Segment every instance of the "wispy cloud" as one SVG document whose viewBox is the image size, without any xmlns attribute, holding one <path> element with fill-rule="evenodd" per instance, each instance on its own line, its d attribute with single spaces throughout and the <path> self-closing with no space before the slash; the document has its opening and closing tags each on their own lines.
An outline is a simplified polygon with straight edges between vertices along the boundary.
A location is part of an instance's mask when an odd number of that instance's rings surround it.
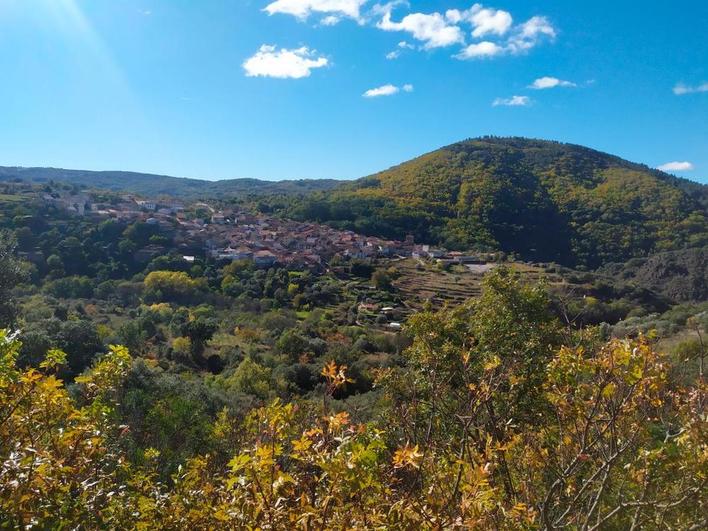
<svg viewBox="0 0 708 531">
<path fill-rule="evenodd" d="M 374 98 L 386 96 L 391 96 L 399 93 L 401 90 L 409 93 L 414 91 L 414 86 L 411 84 L 405 84 L 401 87 L 391 84 L 387 84 L 382 86 L 370 89 L 364 92 L 362 96 L 366 98 Z"/>
<path fill-rule="evenodd" d="M 492 102 L 492 106 L 496 107 L 497 106 L 529 106 L 531 103 L 531 99 L 527 96 L 521 96 L 515 95 L 509 98 L 497 98 Z"/>
<path fill-rule="evenodd" d="M 402 41 L 398 43 L 398 44 L 396 49 L 386 54 L 386 58 L 390 60 L 394 60 L 401 56 L 402 52 L 406 50 L 410 50 L 415 49 L 414 45 L 410 44 L 406 41 Z"/>
<path fill-rule="evenodd" d="M 526 22 L 522 24 L 518 27 L 510 38 L 507 45 L 511 53 L 522 53 L 529 50 L 537 45 L 544 38 L 555 39 L 557 35 L 556 30 L 546 16 L 534 16 Z"/>
<path fill-rule="evenodd" d="M 326 57 L 318 56 L 316 52 L 306 47 L 295 49 L 287 49 L 283 48 L 279 50 L 274 45 L 262 45 L 256 53 L 245 61 L 242 65 L 248 77 L 270 77 L 283 79 L 288 78 L 298 79 L 310 76 L 312 69 L 321 68 L 326 66 L 330 63 Z"/>
<path fill-rule="evenodd" d="M 569 87 L 567 88 L 577 87 L 576 83 L 554 77 L 545 76 L 537 79 L 528 87 L 532 89 L 539 90 L 549 89 L 559 87 Z"/>
<path fill-rule="evenodd" d="M 673 162 L 668 162 L 657 167 L 657 169 L 664 171 L 670 172 L 685 171 L 690 171 L 694 169 L 694 165 L 688 161 L 671 161 Z"/>
<path fill-rule="evenodd" d="M 708 82 L 705 82 L 695 86 L 689 86 L 682 83 L 678 83 L 673 89 L 674 94 L 678 95 L 682 95 L 694 93 L 708 92 Z"/>
<path fill-rule="evenodd" d="M 361 8 L 368 0 L 275 0 L 266 6 L 263 10 L 270 15 L 279 14 L 284 14 L 291 15 L 301 20 L 305 20 L 314 14 L 325 15 L 320 24 L 327 25 L 333 25 L 340 21 L 341 16 L 357 20 L 361 22 Z"/>
<path fill-rule="evenodd" d="M 338 24 L 341 20 L 341 17 L 334 15 L 329 15 L 325 17 L 320 21 L 320 25 L 325 26 L 334 26 Z"/>
</svg>

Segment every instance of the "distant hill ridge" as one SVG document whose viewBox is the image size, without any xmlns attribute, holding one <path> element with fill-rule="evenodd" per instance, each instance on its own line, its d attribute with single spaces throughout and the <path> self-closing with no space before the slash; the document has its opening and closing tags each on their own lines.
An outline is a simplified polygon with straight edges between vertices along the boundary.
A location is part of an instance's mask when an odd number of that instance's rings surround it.
<svg viewBox="0 0 708 531">
<path fill-rule="evenodd" d="M 444 245 L 449 248 L 499 248 L 532 259 L 595 267 L 608 262 L 621 261 L 662 251 L 702 246 L 708 243 L 706 208 L 708 204 L 708 186 L 672 176 L 660 171 L 582 146 L 535 139 L 484 137 L 452 144 L 381 172 L 343 185 L 336 190 L 316 194 L 291 209 L 288 215 L 325 222 L 340 227 L 391 237 L 401 237 L 408 233 L 414 234 L 417 240 Z"/>
<path fill-rule="evenodd" d="M 308 179 L 281 181 L 273 181 L 245 178 L 214 181 L 125 171 L 97 171 L 34 167 L 0 167 L 0 180 L 20 179 L 37 183 L 47 182 L 51 180 L 95 188 L 126 192 L 149 196 L 168 195 L 183 197 L 202 197 L 247 194 L 293 194 L 332 189 L 341 184 L 341 181 L 330 179 L 312 180 Z"/>
</svg>

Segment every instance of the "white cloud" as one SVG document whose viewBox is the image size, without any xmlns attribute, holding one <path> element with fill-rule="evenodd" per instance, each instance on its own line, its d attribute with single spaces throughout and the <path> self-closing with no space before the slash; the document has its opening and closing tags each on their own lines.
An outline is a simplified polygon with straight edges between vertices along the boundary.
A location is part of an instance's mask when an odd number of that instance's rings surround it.
<svg viewBox="0 0 708 531">
<path fill-rule="evenodd" d="M 295 49 L 287 49 L 283 48 L 279 50 L 273 45 L 262 45 L 256 54 L 246 60 L 242 65 L 248 77 L 296 78 L 310 77 L 311 69 L 326 67 L 329 63 L 328 58 L 321 56 L 316 56 L 316 52 L 306 47 Z"/>
<path fill-rule="evenodd" d="M 473 26 L 472 37 L 477 38 L 487 36 L 486 40 L 469 44 L 454 57 L 461 59 L 470 59 L 495 57 L 505 55 L 517 55 L 526 52 L 540 43 L 544 39 L 554 39 L 557 34 L 556 30 L 545 16 L 535 16 L 521 24 L 514 26 L 511 14 L 505 11 L 483 8 L 480 4 L 476 4 L 466 11 L 450 10 L 446 12 L 446 19 L 451 23 L 468 23 Z"/>
<path fill-rule="evenodd" d="M 527 88 L 538 90 L 549 89 L 559 87 L 578 87 L 575 83 L 569 81 L 563 80 L 553 77 L 546 76 L 537 79 Z"/>
<path fill-rule="evenodd" d="M 314 13 L 342 16 L 358 20 L 360 19 L 360 8 L 369 0 L 276 0 L 268 5 L 263 9 L 270 15 L 278 13 L 291 15 L 299 19 L 304 20 Z"/>
<path fill-rule="evenodd" d="M 552 38 L 556 37 L 556 31 L 545 16 L 534 16 L 525 23 L 521 25 L 521 37 L 531 39 L 536 38 L 541 35 L 545 35 Z"/>
<path fill-rule="evenodd" d="M 507 46 L 510 52 L 516 54 L 525 52 L 536 46 L 544 37 L 554 39 L 557 34 L 556 30 L 545 16 L 535 16 L 519 26 L 509 40 Z"/>
<path fill-rule="evenodd" d="M 396 86 L 391 84 L 387 84 L 376 88 L 370 89 L 364 92 L 363 97 L 370 98 L 385 96 L 390 96 L 398 93 L 401 90 Z"/>
<path fill-rule="evenodd" d="M 390 96 L 394 95 L 398 93 L 402 90 L 408 93 L 413 92 L 414 88 L 412 84 L 405 84 L 401 87 L 391 84 L 388 84 L 375 88 L 367 90 L 362 96 L 366 98 L 373 98 L 385 96 Z"/>
<path fill-rule="evenodd" d="M 482 41 L 482 42 L 469 45 L 458 54 L 455 57 L 459 59 L 488 58 L 496 56 L 505 53 L 505 49 L 497 44 L 489 41 Z"/>
<path fill-rule="evenodd" d="M 472 34 L 474 37 L 479 38 L 489 34 L 504 35 L 511 28 L 513 21 L 511 14 L 507 11 L 484 8 L 481 4 L 474 4 L 469 10 L 463 11 L 453 9 L 446 12 L 445 16 L 451 23 L 458 24 L 462 22 L 470 23 L 474 27 Z"/>
<path fill-rule="evenodd" d="M 480 9 L 471 16 L 470 20 L 474 27 L 472 34 L 474 37 L 479 38 L 489 34 L 503 35 L 511 28 L 513 20 L 511 14 L 503 10 L 485 9 Z"/>
<path fill-rule="evenodd" d="M 398 48 L 386 54 L 386 58 L 390 60 L 394 60 L 401 56 L 403 50 L 410 49 L 415 49 L 414 45 L 410 44 L 406 41 L 401 41 L 397 44 Z"/>
<path fill-rule="evenodd" d="M 515 95 L 510 98 L 496 98 L 491 105 L 495 106 L 526 106 L 530 105 L 531 101 L 528 96 L 519 96 Z"/>
<path fill-rule="evenodd" d="M 405 49 L 421 49 L 428 50 L 458 45 L 461 49 L 454 57 L 461 59 L 486 58 L 524 53 L 545 40 L 554 39 L 558 33 L 546 16 L 535 16 L 520 24 L 515 24 L 511 12 L 485 7 L 478 2 L 466 10 L 451 9 L 443 13 L 439 12 L 424 13 L 414 12 L 406 14 L 399 20 L 393 20 L 392 11 L 401 6 L 410 6 L 406 0 L 391 0 L 387 3 L 374 5 L 366 12 L 362 9 L 369 0 L 270 0 L 264 11 L 271 15 L 278 13 L 288 14 L 304 21 L 313 15 L 320 16 L 319 26 L 332 26 L 347 18 L 354 19 L 360 24 L 370 23 L 374 18 L 376 28 L 384 31 L 409 33 L 421 45 L 414 46 L 403 40 L 397 48 L 386 53 L 386 59 L 393 60 L 399 58 Z"/>
<path fill-rule="evenodd" d="M 682 83 L 677 84 L 673 89 L 674 94 L 678 95 L 682 95 L 694 93 L 708 92 L 708 82 L 706 82 L 696 86 L 688 86 Z"/>
<path fill-rule="evenodd" d="M 377 23 L 377 27 L 385 31 L 407 31 L 416 39 L 424 43 L 424 49 L 430 49 L 464 43 L 464 34 L 458 26 L 449 24 L 441 14 L 436 12 L 430 14 L 416 13 L 408 14 L 399 22 L 391 21 L 391 4 L 385 8 L 382 19 Z"/>
<path fill-rule="evenodd" d="M 445 14 L 445 18 L 450 22 L 454 24 L 458 24 L 462 22 L 465 18 L 468 13 L 467 11 L 461 11 L 457 9 L 450 9 L 452 10 L 447 10 Z"/>
<path fill-rule="evenodd" d="M 658 166 L 658 169 L 664 171 L 674 171 L 672 172 L 681 171 L 690 171 L 694 169 L 694 165 L 690 162 L 686 161 L 672 161 L 674 162 L 669 162 L 662 165 Z"/>
<path fill-rule="evenodd" d="M 341 17 L 334 15 L 330 15 L 325 17 L 320 21 L 320 25 L 325 26 L 333 26 L 337 24 L 341 21 Z"/>
</svg>

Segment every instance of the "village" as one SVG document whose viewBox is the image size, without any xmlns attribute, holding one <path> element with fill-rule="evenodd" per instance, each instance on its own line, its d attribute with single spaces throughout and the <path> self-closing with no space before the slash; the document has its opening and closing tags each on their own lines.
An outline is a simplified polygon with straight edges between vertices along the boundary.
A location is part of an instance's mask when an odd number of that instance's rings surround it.
<svg viewBox="0 0 708 531">
<path fill-rule="evenodd" d="M 475 264 L 483 264 L 487 258 L 415 243 L 411 235 L 402 241 L 390 240 L 335 229 L 321 224 L 288 220 L 262 214 L 256 214 L 233 208 L 216 209 L 206 202 L 197 202 L 187 205 L 175 200 L 145 199 L 126 194 L 119 200 L 108 203 L 96 201 L 89 193 L 44 195 L 43 200 L 74 215 L 102 219 L 111 218 L 124 221 L 139 221 L 159 227 L 160 232 L 171 238 L 178 249 L 184 252 L 185 260 L 192 261 L 199 255 L 218 261 L 250 260 L 258 267 L 269 267 L 276 265 L 316 270 L 324 268 L 336 257 L 345 260 L 353 259 L 370 260 L 382 258 L 394 259 L 401 258 L 431 259 L 443 265 L 460 264 L 473 268 Z M 145 262 L 166 252 L 165 246 L 154 244 L 137 250 L 135 260 Z"/>
</svg>

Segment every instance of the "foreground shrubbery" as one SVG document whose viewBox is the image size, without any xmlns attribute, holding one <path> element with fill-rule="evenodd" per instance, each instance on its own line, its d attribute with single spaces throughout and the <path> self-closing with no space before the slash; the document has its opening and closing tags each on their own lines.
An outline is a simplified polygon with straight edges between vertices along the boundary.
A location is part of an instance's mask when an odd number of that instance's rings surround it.
<svg viewBox="0 0 708 531">
<path fill-rule="evenodd" d="M 267 529 L 388 528 L 411 529 L 469 528 L 696 529 L 705 526 L 708 456 L 703 377 L 701 373 L 687 385 L 673 382 L 671 365 L 646 339 L 601 341 L 592 333 L 567 332 L 547 311 L 548 302 L 542 289 L 522 286 L 503 272 L 488 278 L 482 298 L 453 312 L 418 314 L 409 325 L 413 338 L 405 367 L 380 371 L 376 385 L 381 391 L 380 415 L 361 425 L 333 399 L 338 389 L 348 384 L 347 368 L 332 362 L 322 370 L 323 392 L 320 401 L 272 402 L 237 420 L 225 409 L 210 427 L 211 450 L 188 459 L 171 478 L 163 479 L 158 470 L 160 448 L 145 448 L 136 460 L 126 451 L 131 429 L 117 414 L 132 361 L 124 347 L 114 347 L 68 390 L 55 375 L 66 360 L 62 351 L 51 351 L 40 367 L 21 370 L 16 365 L 18 342 L 3 332 L 0 352 L 0 520 L 6 528 L 256 528 Z"/>
</svg>

